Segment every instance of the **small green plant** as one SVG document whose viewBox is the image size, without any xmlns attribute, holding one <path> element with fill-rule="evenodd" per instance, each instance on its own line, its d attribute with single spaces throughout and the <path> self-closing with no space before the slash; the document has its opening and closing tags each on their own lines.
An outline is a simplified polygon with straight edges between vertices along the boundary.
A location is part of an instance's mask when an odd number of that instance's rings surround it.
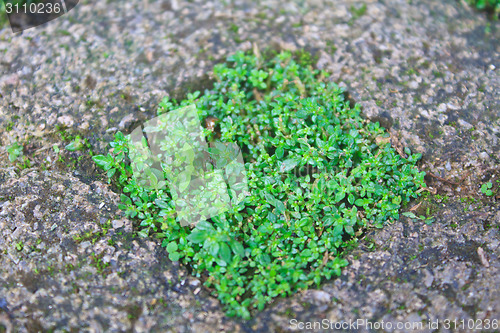
<svg viewBox="0 0 500 333">
<path fill-rule="evenodd" d="M 434 198 L 437 202 L 448 203 L 449 199 L 449 197 L 445 195 L 444 196 L 439 194 L 434 195 Z"/>
<path fill-rule="evenodd" d="M 435 78 L 443 78 L 444 76 L 444 74 L 438 71 L 434 70 L 432 72 Z"/>
<path fill-rule="evenodd" d="M 24 249 L 24 246 L 22 241 L 21 241 L 15 244 L 15 246 L 16 250 L 20 252 Z"/>
<path fill-rule="evenodd" d="M 107 234 L 108 230 L 108 228 L 103 228 L 103 230 L 94 232 L 90 231 L 88 231 L 82 234 L 76 235 L 73 236 L 73 240 L 78 243 L 85 241 L 89 241 L 93 244 L 102 237 Z"/>
<path fill-rule="evenodd" d="M 355 20 L 365 14 L 367 10 L 367 6 L 368 5 L 364 4 L 358 8 L 354 7 L 356 6 L 352 6 L 351 5 L 350 10 L 352 14 L 352 19 Z"/>
<path fill-rule="evenodd" d="M 31 162 L 29 158 L 25 156 L 23 156 L 23 145 L 20 145 L 17 141 L 12 144 L 8 146 L 7 147 L 7 151 L 9 156 L 9 160 L 13 163 L 17 161 L 19 163 L 15 164 L 21 169 L 25 169 L 30 167 L 31 166 Z"/>
<path fill-rule="evenodd" d="M 7 151 L 9 155 L 9 159 L 11 162 L 15 162 L 23 153 L 23 147 L 24 146 L 20 145 L 17 141 L 11 144 L 12 145 L 7 146 Z"/>
<path fill-rule="evenodd" d="M 239 29 L 239 28 L 236 24 L 232 23 L 231 22 L 230 29 L 231 31 L 235 33 L 237 33 Z"/>
<path fill-rule="evenodd" d="M 333 41 L 326 41 L 327 49 L 329 51 L 330 55 L 332 55 L 336 52 L 337 48 Z"/>
<path fill-rule="evenodd" d="M 96 255 L 95 253 L 91 253 L 90 258 L 90 265 L 96 268 L 98 274 L 103 274 L 110 265 L 110 263 L 105 263 L 102 259 L 102 258 L 104 255 L 105 254 Z"/>
<path fill-rule="evenodd" d="M 86 142 L 86 138 L 84 141 L 80 136 L 77 135 L 69 144 L 65 146 L 65 149 L 71 151 L 75 151 L 79 150 L 83 148 Z"/>
<path fill-rule="evenodd" d="M 295 58 L 296 58 L 298 63 L 299 63 L 303 66 L 312 66 L 316 64 L 318 60 L 319 55 L 313 55 L 305 50 L 299 49 L 295 54 Z"/>
<path fill-rule="evenodd" d="M 482 184 L 480 189 L 483 194 L 487 196 L 491 196 L 493 195 L 493 191 L 491 190 L 492 186 L 492 184 L 491 182 L 487 182 L 487 183 Z"/>
<path fill-rule="evenodd" d="M 22 158 L 19 164 L 17 165 L 22 169 L 26 169 L 31 167 L 31 161 L 28 157 L 24 156 L 22 156 Z"/>
<path fill-rule="evenodd" d="M 211 143 L 217 139 L 225 143 L 235 143 L 241 148 L 248 184 L 248 196 L 224 213 L 192 226 L 181 226 L 170 191 L 159 174 L 148 174 L 150 186 L 143 186 L 133 172 L 128 158 L 131 141 L 130 135 L 116 133 L 109 154 L 93 156 L 95 163 L 105 170 L 110 181 L 123 190 L 120 207 L 128 217 L 137 219 L 141 236 L 145 237 L 153 233 L 162 238 L 170 259 L 189 267 L 225 306 L 229 316 L 236 315 L 248 319 L 252 308 L 261 310 L 276 297 L 289 295 L 318 285 L 324 280 L 339 275 L 348 262 L 341 256 L 344 249 L 354 246 L 363 230 L 369 227 L 382 227 L 385 223 L 399 218 L 399 207 L 419 195 L 418 190 L 425 185 L 422 173 L 414 166 L 421 155 L 406 150 L 407 158 L 401 157 L 390 145 L 387 132 L 377 123 L 372 123 L 362 118 L 359 104 L 351 108 L 340 87 L 326 79 L 329 73 L 312 69 L 312 57 L 303 52 L 295 56 L 287 51 L 267 58 L 240 52 L 228 58 L 228 63 L 216 65 L 213 74 L 216 81 L 210 91 L 189 93 L 181 102 L 165 97 L 157 110 L 158 115 L 194 104 L 200 119 L 216 119 L 218 130 L 207 128 L 203 132 Z"/>
<path fill-rule="evenodd" d="M 7 124 L 6 129 L 7 132 L 13 131 L 12 130 L 14 126 L 14 123 L 11 121 Z"/>
</svg>

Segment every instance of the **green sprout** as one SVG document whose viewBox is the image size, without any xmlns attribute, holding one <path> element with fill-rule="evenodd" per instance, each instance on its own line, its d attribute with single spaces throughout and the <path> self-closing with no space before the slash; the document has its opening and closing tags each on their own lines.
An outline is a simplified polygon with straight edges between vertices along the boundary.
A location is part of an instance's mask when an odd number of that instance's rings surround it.
<svg viewBox="0 0 500 333">
<path fill-rule="evenodd" d="M 491 190 L 492 186 L 492 184 L 491 182 L 487 182 L 487 183 L 482 184 L 480 189 L 483 194 L 487 196 L 491 196 L 493 195 L 493 191 Z"/>
<path fill-rule="evenodd" d="M 23 147 L 24 146 L 20 145 L 17 141 L 11 144 L 12 145 L 7 146 L 7 151 L 9 155 L 9 159 L 12 163 L 16 161 L 19 157 L 23 155 Z"/>
<path fill-rule="evenodd" d="M 77 151 L 83 148 L 85 143 L 85 140 L 81 140 L 83 139 L 79 136 L 76 136 L 69 144 L 65 146 L 65 149 L 69 151 Z"/>
</svg>

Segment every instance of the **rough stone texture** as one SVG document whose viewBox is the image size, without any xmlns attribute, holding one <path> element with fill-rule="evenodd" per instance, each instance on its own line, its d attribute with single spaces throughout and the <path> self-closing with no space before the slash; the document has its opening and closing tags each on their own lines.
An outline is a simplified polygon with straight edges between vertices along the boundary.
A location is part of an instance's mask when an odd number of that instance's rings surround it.
<svg viewBox="0 0 500 333">
<path fill-rule="evenodd" d="M 500 215 L 497 194 L 488 198 L 481 194 L 478 186 L 490 180 L 498 190 L 499 168 L 500 32 L 497 25 L 459 1 L 319 1 L 284 3 L 277 1 L 246 2 L 166 1 L 119 1 L 81 2 L 72 12 L 48 24 L 14 36 L 8 28 L 0 31 L 0 329 L 24 332 L 47 331 L 163 331 L 182 332 L 295 331 L 289 320 L 339 322 L 360 319 L 389 322 L 423 322 L 428 332 L 427 321 L 463 319 L 500 319 Z M 254 42 L 262 49 L 307 49 L 317 55 L 317 66 L 332 72 L 331 79 L 345 86 L 351 99 L 361 104 L 366 116 L 392 129 L 394 143 L 425 154 L 420 166 L 430 174 L 427 184 L 443 198 L 430 196 L 415 209 L 417 215 L 429 213 L 437 219 L 430 225 L 405 217 L 381 230 L 369 230 L 359 247 L 345 251 L 350 264 L 339 278 L 322 284 L 321 290 L 304 292 L 275 302 L 248 322 L 225 317 L 220 304 L 183 268 L 170 262 L 157 240 L 136 238 L 132 221 L 121 218 L 116 208 L 119 198 L 83 152 L 66 152 L 56 126 L 64 126 L 90 140 L 96 151 L 104 152 L 111 135 L 118 129 L 126 131 L 155 115 L 156 106 L 164 95 L 181 95 L 187 91 L 207 87 L 210 67 L 233 52 L 251 49 Z M 16 140 L 24 144 L 24 154 L 33 161 L 33 167 L 23 168 L 8 162 L 6 147 Z M 366 4 L 366 12 L 359 17 L 351 7 L 360 9 Z M 441 323 L 440 332 L 450 332 Z"/>
</svg>

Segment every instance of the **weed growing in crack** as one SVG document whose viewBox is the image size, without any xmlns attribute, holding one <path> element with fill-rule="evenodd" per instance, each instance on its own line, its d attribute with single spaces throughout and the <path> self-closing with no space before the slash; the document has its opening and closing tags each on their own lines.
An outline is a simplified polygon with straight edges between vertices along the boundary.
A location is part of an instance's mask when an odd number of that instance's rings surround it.
<svg viewBox="0 0 500 333">
<path fill-rule="evenodd" d="M 249 318 L 251 308 L 261 310 L 276 297 L 289 295 L 320 284 L 324 280 L 339 275 L 348 262 L 341 255 L 344 249 L 352 245 L 368 227 L 379 227 L 398 218 L 401 205 L 418 196 L 418 190 L 424 186 L 424 174 L 415 167 L 419 154 L 402 157 L 391 147 L 388 133 L 377 123 L 372 123 L 361 117 L 359 104 L 351 108 L 341 88 L 327 79 L 327 73 L 313 69 L 303 52 L 297 57 L 287 52 L 267 57 L 240 52 L 228 58 L 228 62 L 214 66 L 215 83 L 210 91 L 189 93 L 185 100 L 179 101 L 164 98 L 158 110 L 159 115 L 186 106 L 195 105 L 201 120 L 212 119 L 212 126 L 203 131 L 209 141 L 219 140 L 225 143 L 236 143 L 242 150 L 248 182 L 249 193 L 241 203 L 232 205 L 229 211 L 192 226 L 180 226 L 169 188 L 140 186 L 127 159 L 130 146 L 130 137 L 117 132 L 108 154 L 93 157 L 94 161 L 107 172 L 107 176 L 123 191 L 121 208 L 127 216 L 138 220 L 141 236 L 154 234 L 162 238 L 171 259 L 189 267 L 225 306 L 228 315 Z"/>
</svg>

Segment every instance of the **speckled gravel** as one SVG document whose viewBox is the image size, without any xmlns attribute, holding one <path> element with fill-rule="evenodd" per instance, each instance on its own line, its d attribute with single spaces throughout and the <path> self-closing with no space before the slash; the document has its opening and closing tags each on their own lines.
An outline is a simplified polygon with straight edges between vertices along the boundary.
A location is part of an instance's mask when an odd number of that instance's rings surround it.
<svg viewBox="0 0 500 333">
<path fill-rule="evenodd" d="M 451 319 L 500 320 L 500 229 L 499 194 L 487 198 L 479 190 L 480 184 L 499 181 L 500 33 L 498 23 L 471 9 L 462 1 L 315 1 L 288 3 L 276 1 L 245 2 L 169 1 L 83 1 L 68 14 L 45 25 L 16 35 L 6 28 L 0 31 L 0 331 L 31 332 L 45 331 L 136 332 L 269 332 L 298 331 L 290 322 L 317 322 L 325 319 L 335 323 L 365 319 L 377 322 L 425 323 L 423 332 L 431 332 L 428 321 Z M 262 50 L 267 48 L 294 50 L 304 48 L 316 55 L 316 66 L 332 73 L 331 79 L 346 87 L 350 99 L 361 104 L 365 115 L 391 129 L 394 144 L 423 153 L 422 169 L 428 172 L 427 184 L 442 197 L 430 197 L 414 210 L 417 215 L 428 213 L 436 218 L 431 225 L 405 217 L 381 230 L 369 230 L 358 247 L 345 251 L 349 264 L 340 278 L 325 282 L 319 290 L 305 291 L 276 301 L 248 322 L 226 317 L 218 301 L 183 268 L 169 261 L 158 240 L 137 238 L 132 221 L 122 218 L 117 208 L 119 197 L 83 152 L 65 152 L 57 128 L 64 126 L 88 139 L 96 151 L 105 152 L 106 144 L 116 130 L 128 131 L 155 115 L 156 106 L 164 95 L 181 96 L 191 90 L 209 87 L 211 66 L 238 50 L 251 50 L 254 43 Z M 35 163 L 24 170 L 9 163 L 6 146 L 17 140 L 25 144 L 24 151 Z M 364 15 L 352 14 L 358 10 L 367 5 Z M 404 332 L 412 330 L 386 329 L 379 331 Z M 444 326 L 441 321 L 440 332 L 452 332 Z M 350 331 L 368 331 L 364 326 Z"/>
</svg>

